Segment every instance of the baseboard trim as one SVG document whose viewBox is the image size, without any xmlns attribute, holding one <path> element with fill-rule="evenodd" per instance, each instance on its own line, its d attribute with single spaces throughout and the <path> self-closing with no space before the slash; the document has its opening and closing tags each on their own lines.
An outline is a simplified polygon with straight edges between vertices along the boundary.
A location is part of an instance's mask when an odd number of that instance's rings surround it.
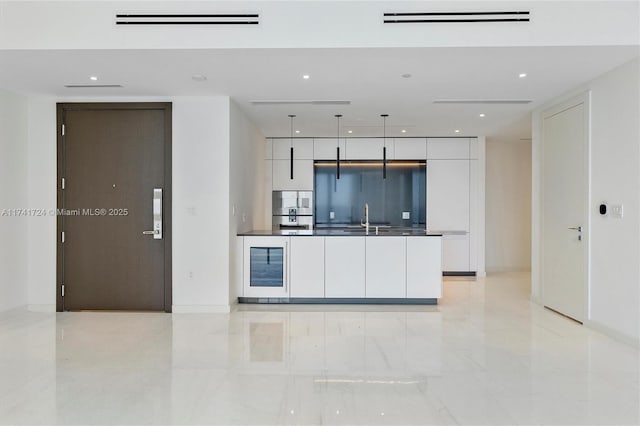
<svg viewBox="0 0 640 426">
<path fill-rule="evenodd" d="M 285 298 L 247 297 L 238 297 L 238 303 L 255 304 L 364 304 L 407 305 L 437 305 L 438 298 Z"/>
<path fill-rule="evenodd" d="M 56 311 L 56 305 L 54 304 L 30 304 L 28 305 L 27 306 L 27 310 L 31 312 L 38 312 L 55 313 Z"/>
<path fill-rule="evenodd" d="M 229 313 L 231 309 L 230 310 L 230 305 L 172 305 L 172 313 L 176 314 L 189 313 Z"/>
<path fill-rule="evenodd" d="M 443 271 L 442 275 L 444 276 L 457 277 L 475 277 L 477 272 L 473 271 Z"/>
<path fill-rule="evenodd" d="M 609 337 L 620 342 L 627 344 L 637 349 L 640 349 L 640 337 L 634 337 L 617 331 L 596 321 L 589 320 L 585 320 L 584 325 Z"/>
</svg>

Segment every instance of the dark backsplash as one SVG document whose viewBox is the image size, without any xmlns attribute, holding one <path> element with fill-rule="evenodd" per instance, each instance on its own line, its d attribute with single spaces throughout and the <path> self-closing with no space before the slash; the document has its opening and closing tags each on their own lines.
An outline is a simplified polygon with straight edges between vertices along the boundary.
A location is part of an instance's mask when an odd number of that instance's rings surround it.
<svg viewBox="0 0 640 426">
<path fill-rule="evenodd" d="M 424 161 L 389 161 L 387 167 L 387 179 L 382 179 L 382 161 L 341 161 L 340 180 L 336 179 L 336 161 L 317 161 L 314 165 L 315 226 L 339 226 L 358 225 L 364 218 L 364 204 L 369 203 L 369 224 L 409 227 L 426 226 L 426 165 Z M 410 219 L 402 219 L 402 212 L 410 212 Z M 335 217 L 331 220 L 329 212 L 334 212 Z"/>
</svg>

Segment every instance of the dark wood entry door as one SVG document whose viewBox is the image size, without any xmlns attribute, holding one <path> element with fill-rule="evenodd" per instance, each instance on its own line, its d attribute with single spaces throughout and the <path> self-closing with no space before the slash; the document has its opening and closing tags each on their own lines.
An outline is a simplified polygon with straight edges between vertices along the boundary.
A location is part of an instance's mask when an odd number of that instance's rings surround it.
<svg viewBox="0 0 640 426">
<path fill-rule="evenodd" d="M 171 157 L 171 104 L 58 104 L 58 210 L 58 253 L 58 310 L 132 310 L 171 311 Z M 158 223 L 158 208 L 162 214 L 162 239 L 158 238 L 151 232 Z M 162 202 L 153 199 L 159 195 L 158 190 L 162 190 Z"/>
</svg>

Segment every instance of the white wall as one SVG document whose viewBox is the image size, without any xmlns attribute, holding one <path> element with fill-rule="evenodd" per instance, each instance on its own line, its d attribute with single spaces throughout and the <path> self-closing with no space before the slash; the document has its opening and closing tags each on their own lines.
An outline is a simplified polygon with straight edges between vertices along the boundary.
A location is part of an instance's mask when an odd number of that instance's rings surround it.
<svg viewBox="0 0 640 426">
<path fill-rule="evenodd" d="M 173 98 L 173 308 L 174 312 L 225 312 L 229 310 L 229 207 L 229 97 L 201 98 Z"/>
<path fill-rule="evenodd" d="M 239 108 L 235 102 L 230 101 L 230 196 L 229 200 L 230 220 L 229 232 L 230 272 L 230 304 L 237 302 L 239 281 L 241 276 L 241 260 L 237 255 L 237 232 L 255 229 L 266 229 L 265 216 L 263 212 L 265 208 L 264 197 L 264 163 L 266 141 L 264 136 L 260 132 Z"/>
<path fill-rule="evenodd" d="M 29 172 L 28 176 L 29 208 L 56 208 L 56 102 L 82 101 L 87 102 L 144 102 L 173 101 L 173 303 L 175 312 L 225 312 L 229 310 L 229 213 L 226 207 L 229 199 L 229 97 L 201 97 L 147 98 L 56 99 L 47 97 L 31 97 L 29 101 L 29 145 L 28 150 Z M 54 217 L 29 218 L 28 227 L 29 254 L 28 259 L 29 271 L 28 302 L 32 310 L 55 310 L 56 242 L 56 225 Z"/>
<path fill-rule="evenodd" d="M 640 60 L 636 59 L 611 71 L 564 96 L 548 103 L 535 111 L 533 123 L 533 189 L 534 193 L 532 265 L 534 272 L 538 269 L 540 254 L 539 228 L 540 132 L 540 113 L 549 107 L 585 91 L 591 91 L 591 142 L 590 197 L 589 214 L 591 218 L 590 237 L 590 268 L 588 325 L 636 345 L 640 345 L 640 123 Z M 599 216 L 598 205 L 605 201 L 609 204 L 624 204 L 624 219 Z M 539 273 L 532 275 L 532 298 L 537 301 L 541 299 Z"/>
<path fill-rule="evenodd" d="M 486 147 L 486 264 L 487 271 L 528 271 L 531 267 L 531 141 L 499 141 L 487 140 Z"/>
<path fill-rule="evenodd" d="M 27 101 L 25 97 L 16 95 L 0 90 L 0 311 L 27 305 L 27 221 L 26 217 L 12 216 L 5 216 L 10 213 L 4 209 L 27 209 Z"/>
</svg>

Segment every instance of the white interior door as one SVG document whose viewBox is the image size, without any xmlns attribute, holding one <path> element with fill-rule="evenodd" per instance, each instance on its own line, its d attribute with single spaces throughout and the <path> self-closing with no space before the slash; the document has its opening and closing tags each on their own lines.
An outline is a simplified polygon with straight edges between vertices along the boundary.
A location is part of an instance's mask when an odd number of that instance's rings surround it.
<svg viewBox="0 0 640 426">
<path fill-rule="evenodd" d="M 546 111 L 542 117 L 542 269 L 542 294 L 544 305 L 567 316 L 582 322 L 586 316 L 587 282 L 587 200 L 588 192 L 587 167 L 588 161 L 587 131 L 587 100 L 582 98 Z"/>
</svg>

